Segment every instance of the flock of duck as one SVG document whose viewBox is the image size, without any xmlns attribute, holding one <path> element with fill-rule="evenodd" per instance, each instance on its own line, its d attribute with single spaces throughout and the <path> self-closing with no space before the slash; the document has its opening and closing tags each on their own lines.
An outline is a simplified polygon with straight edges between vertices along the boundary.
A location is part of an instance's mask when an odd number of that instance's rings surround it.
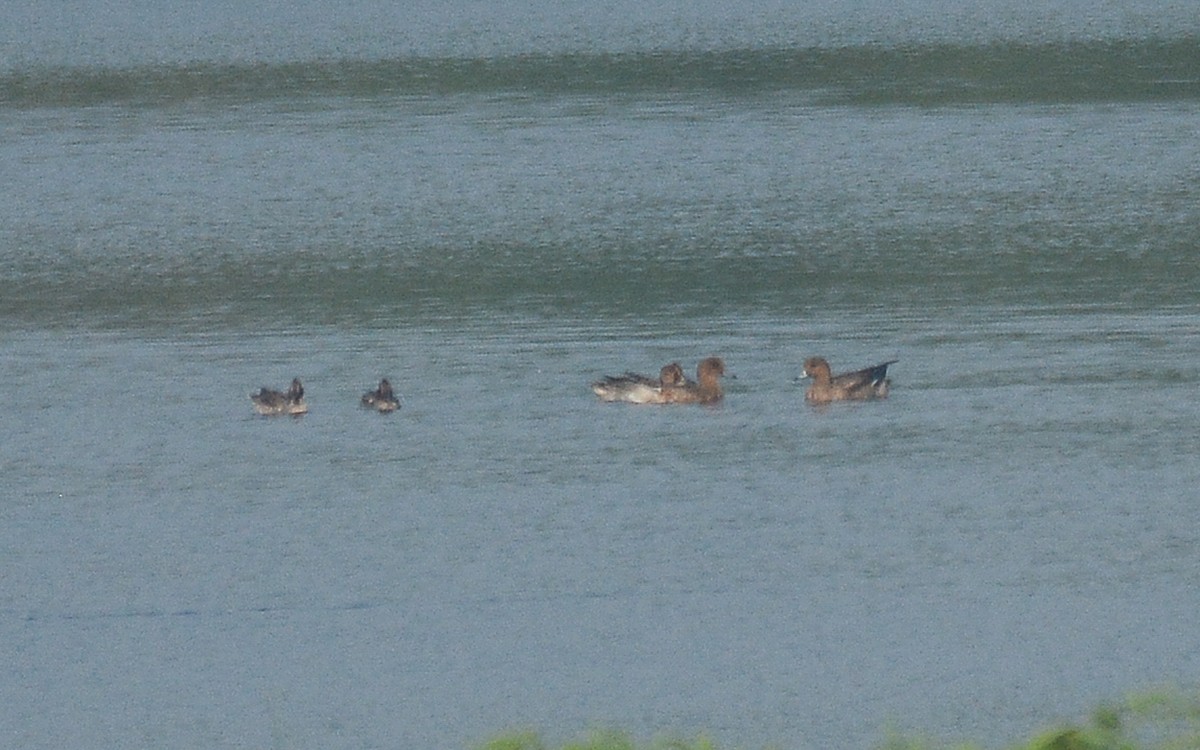
<svg viewBox="0 0 1200 750">
<path fill-rule="evenodd" d="M 687 380 L 679 363 L 674 362 L 662 367 L 658 379 L 629 372 L 619 376 L 607 376 L 592 384 L 592 390 L 604 401 L 619 401 L 642 404 L 661 404 L 684 403 L 712 404 L 722 399 L 723 395 L 720 379 L 725 373 L 724 361 L 716 356 L 699 361 L 696 381 Z M 898 361 L 892 360 L 855 371 L 833 375 L 828 362 L 819 356 L 805 360 L 802 377 L 811 378 L 812 382 L 806 393 L 806 400 L 812 403 L 821 404 L 837 401 L 882 399 L 887 397 L 891 382 L 886 375 L 888 366 Z"/>
<path fill-rule="evenodd" d="M 658 378 L 628 372 L 618 376 L 606 376 L 590 385 L 593 391 L 602 401 L 642 404 L 713 404 L 724 398 L 720 379 L 725 373 L 725 363 L 720 357 L 709 357 L 698 362 L 695 381 L 688 379 L 679 363 L 673 362 L 662 367 Z M 854 371 L 833 375 L 828 362 L 822 357 L 811 357 L 804 362 L 802 376 L 813 380 L 804 397 L 810 403 L 823 404 L 839 401 L 860 401 L 886 398 L 891 387 L 886 368 L 899 360 L 892 360 Z M 265 387 L 250 395 L 255 411 L 264 416 L 301 415 L 308 411 L 301 382 L 296 377 L 286 391 L 273 390 Z M 363 394 L 360 400 L 362 406 L 383 413 L 395 412 L 401 406 L 389 381 L 384 377 L 376 389 Z"/>
</svg>

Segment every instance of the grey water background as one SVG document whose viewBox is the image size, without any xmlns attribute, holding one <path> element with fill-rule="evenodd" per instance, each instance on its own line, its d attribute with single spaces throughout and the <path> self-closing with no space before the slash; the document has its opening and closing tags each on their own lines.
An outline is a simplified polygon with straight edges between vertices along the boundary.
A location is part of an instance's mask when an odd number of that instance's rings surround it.
<svg viewBox="0 0 1200 750">
<path fill-rule="evenodd" d="M 891 728 L 996 745 L 1135 689 L 1198 681 L 1200 589 L 1200 269 L 1200 18 L 1189 3 L 484 3 L 391 4 L 364 0 L 337 4 L 72 2 L 0 8 L 0 480 L 0 661 L 0 734 L 11 747 L 466 747 L 515 726 L 562 738 L 599 723 L 650 735 L 706 731 L 726 747 L 871 747 Z M 722 354 L 737 377 L 719 408 L 639 408 L 597 403 L 586 386 L 596 375 Z M 803 405 L 800 362 L 817 353 L 846 368 L 899 357 L 889 401 L 817 410 Z M 312 412 L 299 420 L 255 418 L 246 394 L 302 377 Z M 405 407 L 387 418 L 357 409 L 357 397 L 385 374 L 399 387 Z"/>
</svg>

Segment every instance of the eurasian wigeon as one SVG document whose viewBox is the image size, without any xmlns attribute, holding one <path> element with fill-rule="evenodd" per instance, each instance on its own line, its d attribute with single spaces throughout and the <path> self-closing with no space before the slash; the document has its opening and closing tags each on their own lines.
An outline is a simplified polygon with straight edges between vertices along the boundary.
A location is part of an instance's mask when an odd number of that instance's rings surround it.
<svg viewBox="0 0 1200 750">
<path fill-rule="evenodd" d="M 307 413 L 308 408 L 304 398 L 304 390 L 299 379 L 295 378 L 286 392 L 281 392 L 264 387 L 257 393 L 250 394 L 256 413 L 266 416 L 287 415 L 298 415 Z"/>
<path fill-rule="evenodd" d="M 891 381 L 886 377 L 888 366 L 899 360 L 892 360 L 856 371 L 833 375 L 827 361 L 820 357 L 811 357 L 804 362 L 802 377 L 811 377 L 813 382 L 807 391 L 805 397 L 807 401 L 818 404 L 847 400 L 866 400 L 887 398 Z"/>
<path fill-rule="evenodd" d="M 607 376 L 591 385 L 593 391 L 603 400 L 609 402 L 618 401 L 641 404 L 659 404 L 672 402 L 671 395 L 673 391 L 683 386 L 688 382 L 685 377 L 681 366 L 677 363 L 670 363 L 662 368 L 658 379 L 630 372 L 620 376 Z"/>
<path fill-rule="evenodd" d="M 376 390 L 365 393 L 361 399 L 362 406 L 374 409 L 383 413 L 392 412 L 400 408 L 400 401 L 395 395 L 390 382 L 384 377 Z"/>
<path fill-rule="evenodd" d="M 665 391 L 669 403 L 688 403 L 711 404 L 718 402 L 723 398 L 723 391 L 720 381 L 721 376 L 725 375 L 725 367 L 723 359 L 716 357 L 710 357 L 700 361 L 697 367 L 697 382 L 687 382 Z"/>
</svg>

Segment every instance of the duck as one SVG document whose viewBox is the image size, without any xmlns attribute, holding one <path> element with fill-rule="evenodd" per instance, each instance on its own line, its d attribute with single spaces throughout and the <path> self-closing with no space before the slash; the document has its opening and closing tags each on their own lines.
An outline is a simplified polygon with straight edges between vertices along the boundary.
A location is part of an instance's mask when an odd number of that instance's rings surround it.
<svg viewBox="0 0 1200 750">
<path fill-rule="evenodd" d="M 899 360 L 892 360 L 851 372 L 832 375 L 828 362 L 823 357 L 810 357 L 804 361 L 802 377 L 811 377 L 813 382 L 805 393 L 806 400 L 815 404 L 823 404 L 836 401 L 884 399 L 889 395 L 890 381 L 887 377 L 887 367 Z"/>
<path fill-rule="evenodd" d="M 688 382 L 679 363 L 674 362 L 662 367 L 658 379 L 630 372 L 617 376 L 607 376 L 591 384 L 593 392 L 603 401 L 610 402 L 617 401 L 640 404 L 656 404 L 671 403 L 671 394 L 675 389 L 686 386 Z"/>
<path fill-rule="evenodd" d="M 376 390 L 365 393 L 361 399 L 362 406 L 374 409 L 382 413 L 392 412 L 400 408 L 400 401 L 396 396 L 388 379 L 382 378 Z"/>
<path fill-rule="evenodd" d="M 294 378 L 286 393 L 264 387 L 257 393 L 249 394 L 257 414 L 268 416 L 285 415 L 299 415 L 307 413 L 308 408 L 304 398 L 304 389 L 299 378 Z"/>
<path fill-rule="evenodd" d="M 687 381 L 666 391 L 666 395 L 669 403 L 681 403 L 714 404 L 722 400 L 724 393 L 719 379 L 726 373 L 724 359 L 714 356 L 701 360 L 697 367 L 697 382 Z"/>
</svg>

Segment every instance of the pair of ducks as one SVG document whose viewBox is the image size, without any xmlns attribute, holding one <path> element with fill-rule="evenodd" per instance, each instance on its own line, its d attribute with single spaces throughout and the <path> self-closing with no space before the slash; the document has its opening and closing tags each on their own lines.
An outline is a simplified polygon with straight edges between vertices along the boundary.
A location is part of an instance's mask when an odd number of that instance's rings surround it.
<svg viewBox="0 0 1200 750">
<path fill-rule="evenodd" d="M 721 400 L 723 393 L 719 378 L 726 373 L 723 359 L 711 357 L 701 361 L 697 368 L 697 383 L 687 380 L 680 365 L 674 362 L 663 367 L 657 380 L 649 377 L 628 372 L 621 376 L 607 376 L 591 385 L 593 390 L 603 401 L 619 401 L 642 404 L 690 403 L 711 404 Z M 887 367 L 899 360 L 893 360 L 851 372 L 833 375 L 827 360 L 818 356 L 805 360 L 802 376 L 811 378 L 813 382 L 806 392 L 805 399 L 813 404 L 824 404 L 836 401 L 881 399 L 887 397 L 891 381 L 886 377 Z"/>
<path fill-rule="evenodd" d="M 671 363 L 662 368 L 658 379 L 629 372 L 619 376 L 607 376 L 591 385 L 593 390 L 603 401 L 620 401 L 642 404 L 690 403 L 714 404 L 724 396 L 719 378 L 725 374 L 725 366 L 722 358 L 710 357 L 699 362 L 697 369 L 697 381 L 687 380 L 679 363 Z"/>
<path fill-rule="evenodd" d="M 287 391 L 283 392 L 264 387 L 257 393 L 252 393 L 250 397 L 258 414 L 267 416 L 290 415 L 299 415 L 307 413 L 308 407 L 304 397 L 304 389 L 299 379 L 295 377 Z M 392 412 L 400 408 L 400 403 L 389 381 L 384 377 L 376 390 L 365 393 L 361 398 L 362 406 L 374 409 L 382 413 Z"/>
</svg>

